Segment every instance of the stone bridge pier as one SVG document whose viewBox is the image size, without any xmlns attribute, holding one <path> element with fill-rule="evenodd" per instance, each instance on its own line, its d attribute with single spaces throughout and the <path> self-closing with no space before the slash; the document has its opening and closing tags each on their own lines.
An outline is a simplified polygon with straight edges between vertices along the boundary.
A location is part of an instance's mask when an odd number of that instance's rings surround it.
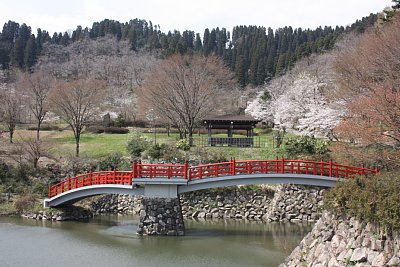
<svg viewBox="0 0 400 267">
<path fill-rule="evenodd" d="M 134 181 L 141 185 L 145 185 L 144 196 L 139 214 L 140 218 L 139 224 L 137 230 L 137 234 L 142 235 L 156 235 L 179 236 L 183 236 L 185 233 L 185 229 L 180 201 L 178 195 L 177 184 L 163 184 L 163 181 L 156 181 L 156 179 L 145 181 L 142 179 L 137 179 L 143 181 Z"/>
<path fill-rule="evenodd" d="M 185 233 L 185 229 L 179 197 L 173 198 L 156 198 L 144 197 L 142 207 L 140 211 L 140 220 L 137 231 L 137 234 L 142 235 L 156 235 L 179 236 L 183 236 Z"/>
</svg>

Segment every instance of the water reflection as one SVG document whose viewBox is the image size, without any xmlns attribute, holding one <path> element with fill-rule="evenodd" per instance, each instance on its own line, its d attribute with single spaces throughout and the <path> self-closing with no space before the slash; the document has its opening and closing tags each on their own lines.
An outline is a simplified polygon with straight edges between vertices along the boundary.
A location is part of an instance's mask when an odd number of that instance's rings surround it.
<svg viewBox="0 0 400 267">
<path fill-rule="evenodd" d="M 138 222 L 138 217 L 130 216 L 98 216 L 88 222 L 56 222 L 40 221 L 18 218 L 0 218 L 0 235 L 3 241 L 7 239 L 7 244 L 0 242 L 0 254 L 7 256 L 0 266 L 24 266 L 28 264 L 32 266 L 79 266 L 86 265 L 107 266 L 111 265 L 126 266 L 270 266 L 278 266 L 307 232 L 311 230 L 311 224 L 250 222 L 230 220 L 207 220 L 203 221 L 185 220 L 187 235 L 183 237 L 141 237 L 136 235 L 136 229 Z M 31 249 L 33 243 L 35 247 L 43 249 Z M 23 256 L 19 251 L 24 251 Z"/>
</svg>

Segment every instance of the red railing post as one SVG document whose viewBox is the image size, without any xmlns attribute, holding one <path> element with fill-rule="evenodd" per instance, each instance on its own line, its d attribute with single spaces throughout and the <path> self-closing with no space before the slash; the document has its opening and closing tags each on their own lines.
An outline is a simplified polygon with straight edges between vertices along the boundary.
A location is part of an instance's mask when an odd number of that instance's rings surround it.
<svg viewBox="0 0 400 267">
<path fill-rule="evenodd" d="M 230 166 L 230 175 L 233 176 L 237 173 L 236 172 L 235 168 L 236 164 L 235 159 L 231 159 Z"/>
<path fill-rule="evenodd" d="M 89 177 L 90 179 L 92 185 L 93 183 L 96 184 L 93 180 L 93 176 L 92 169 L 89 174 Z"/>
<path fill-rule="evenodd" d="M 140 177 L 138 178 L 142 177 L 142 173 L 140 172 L 142 172 L 141 167 L 141 161 L 137 162 L 137 176 L 135 177 Z"/>
<path fill-rule="evenodd" d="M 137 178 L 137 164 L 136 160 L 135 160 L 132 165 L 132 171 L 133 175 L 132 176 L 133 178 Z"/>
<path fill-rule="evenodd" d="M 322 160 L 321 162 L 320 165 L 321 163 L 320 168 L 320 175 L 323 176 L 324 174 L 324 168 L 325 170 L 324 166 L 324 162 Z"/>
<path fill-rule="evenodd" d="M 117 184 L 116 174 L 116 170 L 114 167 L 113 174 L 113 181 L 112 182 L 113 184 Z"/>
<path fill-rule="evenodd" d="M 188 164 L 185 160 L 184 167 L 184 179 L 187 180 L 188 180 L 189 177 L 190 179 L 188 171 L 189 171 L 188 167 Z"/>
<path fill-rule="evenodd" d="M 329 167 L 329 176 L 332 177 L 333 177 L 333 163 L 331 159 L 329 163 L 330 164 Z"/>
<path fill-rule="evenodd" d="M 285 167 L 284 163 L 285 165 L 285 160 L 283 156 L 281 160 L 282 170 L 281 171 L 283 175 L 285 172 Z"/>
</svg>

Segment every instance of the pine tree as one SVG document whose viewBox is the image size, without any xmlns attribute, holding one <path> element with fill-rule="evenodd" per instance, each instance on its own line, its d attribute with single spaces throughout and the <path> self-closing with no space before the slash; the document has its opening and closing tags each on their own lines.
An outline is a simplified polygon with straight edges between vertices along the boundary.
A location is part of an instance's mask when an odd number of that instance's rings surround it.
<svg viewBox="0 0 400 267">
<path fill-rule="evenodd" d="M 200 52 L 202 51 L 202 42 L 200 36 L 200 34 L 198 33 L 196 33 L 195 45 L 194 47 L 195 51 Z"/>
<path fill-rule="evenodd" d="M 32 34 L 27 43 L 25 48 L 24 59 L 24 66 L 25 70 L 29 71 L 31 68 L 36 62 L 37 52 L 36 39 L 34 35 Z"/>
<path fill-rule="evenodd" d="M 206 28 L 204 32 L 203 39 L 203 54 L 206 56 L 208 56 L 211 51 L 209 49 L 210 36 L 210 32 L 208 28 Z"/>
</svg>

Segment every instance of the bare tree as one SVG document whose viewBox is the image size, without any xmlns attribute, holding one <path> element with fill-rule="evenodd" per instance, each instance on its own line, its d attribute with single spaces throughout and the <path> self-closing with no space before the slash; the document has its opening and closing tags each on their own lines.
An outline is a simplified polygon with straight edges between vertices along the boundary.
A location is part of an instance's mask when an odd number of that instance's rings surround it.
<svg viewBox="0 0 400 267">
<path fill-rule="evenodd" d="M 3 87 L 0 93 L 0 99 L 2 104 L 0 107 L 0 118 L 6 126 L 9 133 L 9 139 L 10 143 L 13 143 L 13 137 L 16 125 L 18 121 L 20 115 L 21 109 L 21 98 L 16 92 L 13 88 Z"/>
<path fill-rule="evenodd" d="M 400 146 L 400 74 L 399 70 L 400 60 L 400 17 L 400 13 L 382 27 L 361 36 L 354 45 L 346 49 L 338 56 L 335 66 L 339 88 L 336 96 L 346 101 L 348 110 L 347 115 L 336 129 L 342 138 L 355 141 L 364 146 L 378 146 L 382 148 L 390 146 L 392 150 L 397 150 L 397 156 L 392 155 L 387 158 L 387 162 L 399 162 L 400 158 L 399 150 Z M 372 151 L 371 158 L 375 157 L 376 152 Z"/>
<path fill-rule="evenodd" d="M 40 71 L 35 73 L 29 74 L 21 74 L 19 78 L 19 82 L 17 83 L 17 87 L 19 91 L 23 91 L 28 97 L 28 105 L 34 116 L 37 122 L 36 139 L 39 140 L 40 134 L 40 129 L 43 121 L 48 110 L 47 104 L 47 98 L 52 87 L 54 82 L 54 79 L 50 75 L 43 72 L 44 71 Z"/>
<path fill-rule="evenodd" d="M 189 144 L 192 145 L 192 137 L 194 128 L 199 121 L 216 109 L 218 96 L 226 94 L 223 90 L 229 87 L 233 87 L 233 81 L 231 73 L 224 65 L 221 59 L 214 57 L 191 56 L 187 55 L 183 56 L 175 55 L 170 58 L 162 62 L 154 72 L 146 79 L 139 97 L 147 106 L 147 108 L 153 108 L 159 117 L 178 127 L 182 137 L 186 137 L 186 133 L 188 134 Z"/>
<path fill-rule="evenodd" d="M 94 116 L 102 94 L 104 92 L 105 84 L 103 81 L 90 79 L 78 79 L 80 80 L 68 81 L 58 81 L 51 93 L 50 98 L 53 111 L 69 124 L 73 131 L 76 143 L 75 156 L 79 158 L 79 149 L 81 133 L 84 127 Z"/>
</svg>

